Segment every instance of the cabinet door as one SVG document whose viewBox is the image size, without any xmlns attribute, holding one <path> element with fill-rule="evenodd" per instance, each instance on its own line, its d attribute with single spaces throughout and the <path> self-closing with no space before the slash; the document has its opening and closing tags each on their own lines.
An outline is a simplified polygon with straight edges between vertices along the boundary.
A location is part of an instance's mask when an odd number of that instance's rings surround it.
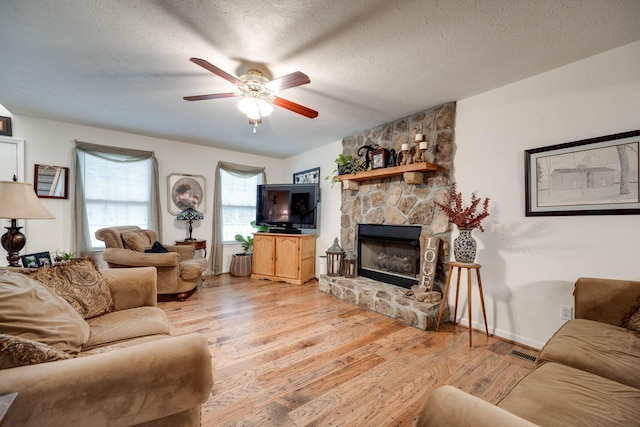
<svg viewBox="0 0 640 427">
<path fill-rule="evenodd" d="M 291 278 L 295 279 L 299 277 L 299 242 L 301 240 L 297 237 L 286 237 L 278 236 L 276 239 L 276 251 L 275 274 L 277 277 L 286 278 Z"/>
<path fill-rule="evenodd" d="M 271 276 L 275 275 L 274 274 L 275 239 L 271 236 L 264 236 L 254 235 L 253 247 L 252 272 L 253 274 L 257 274 Z"/>
</svg>

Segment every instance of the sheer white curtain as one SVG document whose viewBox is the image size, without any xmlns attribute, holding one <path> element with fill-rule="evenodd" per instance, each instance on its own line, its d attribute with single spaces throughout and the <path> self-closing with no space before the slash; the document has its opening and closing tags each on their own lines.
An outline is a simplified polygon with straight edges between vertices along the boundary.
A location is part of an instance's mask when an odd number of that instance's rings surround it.
<svg viewBox="0 0 640 427">
<path fill-rule="evenodd" d="M 218 275 L 222 273 L 223 238 L 222 233 L 223 218 L 222 215 L 222 199 L 221 170 L 233 176 L 243 178 L 250 178 L 260 174 L 262 183 L 266 183 L 266 175 L 264 171 L 265 167 L 258 167 L 242 165 L 219 161 L 216 169 L 215 182 L 213 216 L 212 256 L 210 258 L 210 268 L 214 275 Z"/>
<path fill-rule="evenodd" d="M 75 228 L 75 252 L 81 256 L 88 256 L 100 249 L 94 235 L 97 226 L 136 225 L 156 231 L 160 240 L 162 231 L 158 178 L 158 167 L 154 152 L 98 145 L 80 141 L 76 141 L 74 152 L 75 162 L 75 200 L 74 204 Z"/>
</svg>

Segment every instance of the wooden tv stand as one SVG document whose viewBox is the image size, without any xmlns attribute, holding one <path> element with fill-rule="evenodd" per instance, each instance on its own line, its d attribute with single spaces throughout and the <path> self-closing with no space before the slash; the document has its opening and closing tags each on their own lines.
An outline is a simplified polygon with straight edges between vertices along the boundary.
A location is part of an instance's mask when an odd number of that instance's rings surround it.
<svg viewBox="0 0 640 427">
<path fill-rule="evenodd" d="M 302 284 L 315 277 L 315 234 L 309 234 L 254 233 L 252 264 L 252 273 L 251 278 L 278 281 L 294 284 Z"/>
</svg>

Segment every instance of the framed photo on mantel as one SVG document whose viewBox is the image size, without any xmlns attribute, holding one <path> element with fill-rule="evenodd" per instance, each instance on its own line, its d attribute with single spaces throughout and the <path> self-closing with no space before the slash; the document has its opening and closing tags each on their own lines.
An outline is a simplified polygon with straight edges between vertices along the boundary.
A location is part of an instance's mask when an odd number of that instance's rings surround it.
<svg viewBox="0 0 640 427">
<path fill-rule="evenodd" d="M 387 166 L 389 157 L 389 150 L 385 148 L 380 148 L 372 151 L 372 169 L 384 168 Z"/>
<path fill-rule="evenodd" d="M 640 130 L 627 132 L 528 150 L 525 151 L 525 216 L 607 215 L 640 214 L 639 168 L 640 138 Z"/>
</svg>

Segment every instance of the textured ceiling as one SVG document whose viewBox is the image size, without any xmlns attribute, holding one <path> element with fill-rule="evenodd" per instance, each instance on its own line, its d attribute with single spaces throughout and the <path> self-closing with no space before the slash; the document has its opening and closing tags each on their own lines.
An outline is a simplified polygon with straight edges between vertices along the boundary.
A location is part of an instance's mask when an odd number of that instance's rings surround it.
<svg viewBox="0 0 640 427">
<path fill-rule="evenodd" d="M 294 155 L 427 108 L 468 97 L 640 39 L 640 1 L 636 0 L 415 0 L 274 0 L 270 1 L 126 0 L 1 0 L 0 13 L 0 101 L 12 114 L 27 115 L 281 158 Z M 276 78 L 297 70 L 308 74 L 312 83 L 280 92 L 279 96 L 319 111 L 319 117 L 312 120 L 277 107 L 253 135 L 251 126 L 236 108 L 236 98 L 185 102 L 182 96 L 233 91 L 233 85 L 188 61 L 191 56 L 203 58 L 237 77 L 253 65 Z"/>
</svg>

